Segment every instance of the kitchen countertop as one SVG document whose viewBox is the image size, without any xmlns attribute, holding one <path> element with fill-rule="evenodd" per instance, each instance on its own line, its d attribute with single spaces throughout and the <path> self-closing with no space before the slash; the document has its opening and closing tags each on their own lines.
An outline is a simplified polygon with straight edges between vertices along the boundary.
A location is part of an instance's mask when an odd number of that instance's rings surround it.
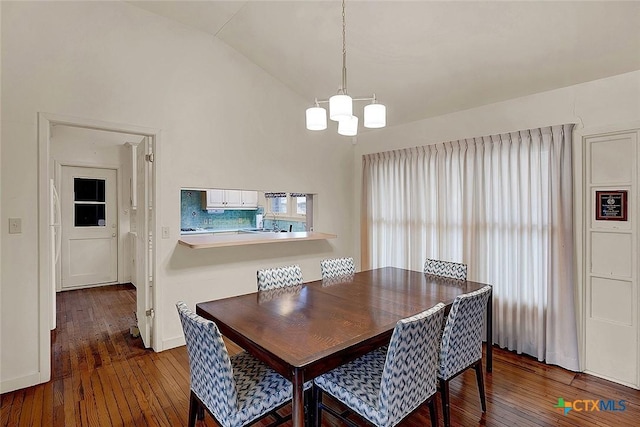
<svg viewBox="0 0 640 427">
<path fill-rule="evenodd" d="M 199 249 L 231 246 L 254 245 L 259 244 L 298 241 L 335 239 L 338 235 L 318 232 L 258 232 L 250 233 L 232 234 L 218 234 L 212 233 L 196 235 L 183 235 L 178 241 L 179 244 L 194 249 Z"/>
<path fill-rule="evenodd" d="M 258 233 L 269 232 L 269 230 L 254 228 L 244 228 L 240 229 L 236 228 L 230 229 L 222 229 L 200 228 L 194 228 L 194 229 L 187 231 L 181 229 L 180 235 L 199 235 L 204 234 L 227 233 Z"/>
</svg>

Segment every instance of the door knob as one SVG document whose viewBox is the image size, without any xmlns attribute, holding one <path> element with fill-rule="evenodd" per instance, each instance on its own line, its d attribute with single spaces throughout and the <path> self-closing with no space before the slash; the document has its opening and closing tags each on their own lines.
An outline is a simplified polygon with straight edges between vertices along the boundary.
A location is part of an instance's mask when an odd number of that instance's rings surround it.
<svg viewBox="0 0 640 427">
<path fill-rule="evenodd" d="M 112 233 L 112 237 L 116 237 L 116 233 Z"/>
</svg>

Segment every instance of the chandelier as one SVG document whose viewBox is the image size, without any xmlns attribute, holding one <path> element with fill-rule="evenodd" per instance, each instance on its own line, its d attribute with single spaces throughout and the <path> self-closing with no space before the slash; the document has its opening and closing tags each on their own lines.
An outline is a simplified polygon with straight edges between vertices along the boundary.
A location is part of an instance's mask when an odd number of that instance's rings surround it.
<svg viewBox="0 0 640 427">
<path fill-rule="evenodd" d="M 358 117 L 353 114 L 353 101 L 370 101 L 372 102 L 364 107 L 364 127 L 369 128 L 381 128 L 386 126 L 386 107 L 382 104 L 377 103 L 376 95 L 352 98 L 347 91 L 346 48 L 345 37 L 346 33 L 345 10 L 345 0 L 342 3 L 342 84 L 336 95 L 332 96 L 328 99 L 319 100 L 316 98 L 313 107 L 306 109 L 306 126 L 308 130 L 325 130 L 327 127 L 327 110 L 319 105 L 329 103 L 329 118 L 334 121 L 338 121 L 338 134 L 346 136 L 353 136 L 357 135 L 358 125 Z"/>
</svg>

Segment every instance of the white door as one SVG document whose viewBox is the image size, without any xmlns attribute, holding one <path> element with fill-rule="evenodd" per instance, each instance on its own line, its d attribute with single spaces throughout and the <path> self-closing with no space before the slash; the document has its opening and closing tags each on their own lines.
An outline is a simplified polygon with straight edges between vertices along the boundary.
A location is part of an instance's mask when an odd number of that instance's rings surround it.
<svg viewBox="0 0 640 427">
<path fill-rule="evenodd" d="M 137 195 L 136 224 L 136 249 L 135 256 L 136 274 L 137 308 L 136 312 L 139 330 L 145 347 L 152 347 L 151 330 L 153 321 L 152 296 L 154 280 L 153 275 L 153 235 L 152 231 L 154 227 L 152 211 L 153 207 L 153 201 L 151 187 L 153 180 L 153 164 L 152 159 L 153 147 L 149 137 L 145 137 L 136 148 L 136 177 L 137 185 L 135 190 Z"/>
<path fill-rule="evenodd" d="M 62 277 L 62 289 L 76 288 L 91 285 L 117 282 L 118 261 L 116 170 L 110 169 L 62 166 L 61 207 L 62 248 L 61 255 Z"/>
<path fill-rule="evenodd" d="M 640 194 L 638 168 L 640 154 L 639 131 L 584 136 L 587 157 L 585 163 L 586 179 L 584 209 L 586 213 L 585 306 L 585 360 L 587 372 L 640 389 L 639 371 L 640 357 L 638 350 L 639 319 L 638 298 L 638 198 Z"/>
</svg>

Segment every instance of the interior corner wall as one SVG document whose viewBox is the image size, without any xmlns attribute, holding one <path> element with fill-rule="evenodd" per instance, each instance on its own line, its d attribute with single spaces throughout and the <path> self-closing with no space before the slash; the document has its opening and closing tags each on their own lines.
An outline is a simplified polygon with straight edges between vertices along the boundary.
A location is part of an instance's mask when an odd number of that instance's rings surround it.
<svg viewBox="0 0 640 427">
<path fill-rule="evenodd" d="M 308 103 L 220 40 L 122 2 L 2 2 L 2 115 L 1 200 L 3 225 L 8 217 L 22 218 L 23 233 L 7 235 L 7 227 L 1 227 L 2 248 L 0 393 L 40 382 L 38 342 L 44 331 L 39 329 L 38 316 L 49 316 L 39 311 L 38 254 L 38 112 L 160 130 L 157 158 L 158 181 L 156 237 L 161 227 L 169 227 L 169 239 L 156 239 L 155 314 L 154 349 L 163 350 L 184 342 L 174 302 L 183 300 L 193 307 L 195 303 L 255 291 L 258 268 L 298 263 L 302 267 L 305 280 L 320 279 L 319 261 L 324 257 L 352 255 L 352 146 L 332 132 L 312 133 L 304 129 L 304 110 Z M 245 247 L 193 250 L 177 244 L 180 225 L 180 191 L 181 187 L 310 192 L 317 195 L 316 230 L 338 234 L 338 239 Z"/>
</svg>

